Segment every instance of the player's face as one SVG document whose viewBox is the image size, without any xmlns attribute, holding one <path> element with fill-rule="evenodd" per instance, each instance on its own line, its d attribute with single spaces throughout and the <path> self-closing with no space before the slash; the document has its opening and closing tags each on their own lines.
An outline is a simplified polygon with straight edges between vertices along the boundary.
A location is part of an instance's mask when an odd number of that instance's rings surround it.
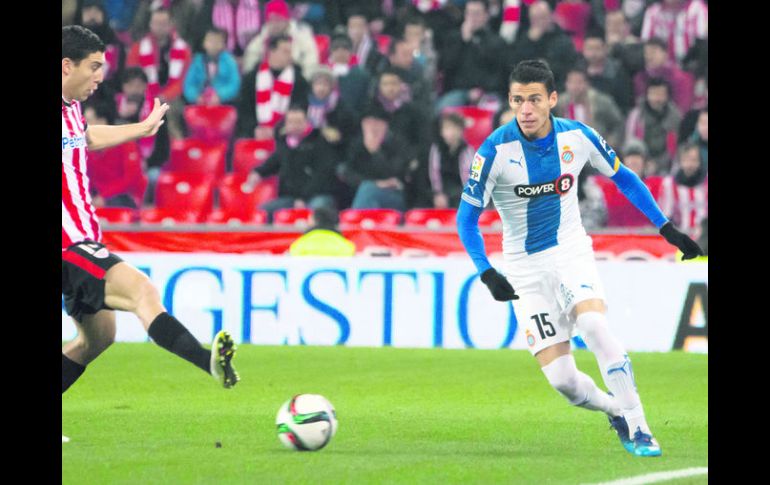
<svg viewBox="0 0 770 485">
<path fill-rule="evenodd" d="M 63 74 L 67 78 L 65 84 L 69 96 L 78 101 L 84 101 L 93 94 L 103 80 L 104 75 L 103 68 L 105 61 L 104 52 L 94 52 L 82 60 L 77 65 L 68 58 L 63 59 Z"/>
<path fill-rule="evenodd" d="M 550 119 L 550 112 L 555 106 L 557 102 L 557 91 L 548 94 L 544 83 L 530 83 L 524 84 L 516 82 L 511 84 L 509 95 L 509 104 L 514 113 L 519 126 L 523 134 L 528 138 L 541 138 L 547 135 L 551 128 Z"/>
</svg>

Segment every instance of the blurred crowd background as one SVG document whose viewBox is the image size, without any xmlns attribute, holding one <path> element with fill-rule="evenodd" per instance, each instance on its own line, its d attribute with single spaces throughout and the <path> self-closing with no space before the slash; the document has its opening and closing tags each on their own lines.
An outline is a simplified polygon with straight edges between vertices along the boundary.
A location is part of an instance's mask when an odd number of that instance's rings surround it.
<svg viewBox="0 0 770 485">
<path fill-rule="evenodd" d="M 89 124 L 136 123 L 150 112 L 155 96 L 172 106 L 166 122 L 156 136 L 90 154 L 89 163 L 93 201 L 106 221 L 151 224 L 161 222 L 271 224 L 277 214 L 317 210 L 436 210 L 452 222 L 475 150 L 493 129 L 512 120 L 507 101 L 507 78 L 514 64 L 525 59 L 544 58 L 554 71 L 559 97 L 554 115 L 579 120 L 595 128 L 619 154 L 622 161 L 642 178 L 668 217 L 707 247 L 708 186 L 708 2 L 704 0 L 465 0 L 296 1 L 219 0 L 62 0 L 62 25 L 80 24 L 94 31 L 107 45 L 104 83 L 83 106 Z M 577 185 L 583 221 L 588 230 L 617 229 L 650 232 L 652 224 L 621 195 L 611 181 L 586 167 Z"/>
</svg>

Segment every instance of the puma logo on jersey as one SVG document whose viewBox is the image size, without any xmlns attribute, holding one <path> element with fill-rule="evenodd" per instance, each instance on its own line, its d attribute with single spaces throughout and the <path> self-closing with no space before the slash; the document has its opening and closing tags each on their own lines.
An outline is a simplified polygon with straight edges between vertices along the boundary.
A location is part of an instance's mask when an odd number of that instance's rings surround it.
<svg viewBox="0 0 770 485">
<path fill-rule="evenodd" d="M 522 160 L 515 160 L 511 159 L 510 158 L 509 163 L 518 165 L 519 167 L 523 167 L 522 164 Z"/>
<path fill-rule="evenodd" d="M 517 196 L 527 198 L 534 198 L 554 194 L 561 195 L 569 191 L 574 184 L 574 177 L 569 174 L 564 174 L 554 181 L 532 185 L 517 185 L 514 189 Z"/>
<path fill-rule="evenodd" d="M 471 193 L 471 194 L 475 194 L 475 189 L 477 188 L 477 184 L 471 183 L 473 182 L 468 182 L 468 185 L 467 185 Z"/>
</svg>

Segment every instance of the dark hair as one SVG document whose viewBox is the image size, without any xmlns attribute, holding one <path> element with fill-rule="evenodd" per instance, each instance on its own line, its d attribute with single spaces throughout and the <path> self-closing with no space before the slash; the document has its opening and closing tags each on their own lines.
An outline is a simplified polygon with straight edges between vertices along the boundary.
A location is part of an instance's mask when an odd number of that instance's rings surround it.
<svg viewBox="0 0 770 485">
<path fill-rule="evenodd" d="M 279 34 L 269 38 L 268 45 L 268 50 L 272 51 L 273 50 L 277 49 L 280 42 L 291 42 L 291 36 L 284 34 Z"/>
<path fill-rule="evenodd" d="M 154 14 L 159 13 L 164 13 L 168 15 L 171 20 L 172 14 L 172 13 L 170 9 L 161 6 L 151 10 L 150 15 L 150 19 Z"/>
<path fill-rule="evenodd" d="M 403 37 L 395 37 L 397 38 L 393 38 L 389 46 L 388 51 L 388 56 L 393 55 L 396 51 L 396 47 L 398 44 L 407 43 L 407 40 Z"/>
<path fill-rule="evenodd" d="M 605 37 L 601 31 L 597 30 L 589 30 L 584 37 L 584 42 L 590 38 L 596 39 L 600 40 L 602 44 L 606 44 L 606 42 Z"/>
<path fill-rule="evenodd" d="M 345 24 L 352 17 L 364 17 L 367 23 L 373 18 L 370 12 L 361 7 L 355 6 L 348 10 L 346 19 Z"/>
<path fill-rule="evenodd" d="M 665 86 L 669 95 L 671 95 L 671 87 L 668 81 L 662 78 L 652 78 L 647 81 L 647 85 L 645 87 L 645 93 L 652 87 L 656 87 Z"/>
<path fill-rule="evenodd" d="M 690 150 L 696 150 L 698 154 L 699 162 L 703 163 L 701 158 L 700 149 L 699 145 L 693 142 L 688 141 L 683 143 L 678 147 L 677 154 L 677 158 L 681 158 L 683 154 Z"/>
<path fill-rule="evenodd" d="M 574 72 L 582 74 L 587 81 L 588 79 L 588 72 L 584 61 L 583 63 L 581 59 L 576 62 L 573 66 L 568 69 L 567 75 Z"/>
<path fill-rule="evenodd" d="M 289 111 L 297 111 L 301 112 L 306 115 L 307 107 L 307 106 L 299 102 L 292 102 L 286 111 L 287 115 Z"/>
<path fill-rule="evenodd" d="M 143 82 L 148 83 L 148 79 L 144 71 L 141 67 L 135 66 L 130 67 L 126 67 L 123 72 L 121 76 L 121 85 L 126 83 L 135 79 L 141 79 Z"/>
<path fill-rule="evenodd" d="M 537 83 L 541 83 L 545 85 L 546 90 L 549 95 L 556 90 L 554 76 L 547 62 L 543 60 L 525 60 L 518 63 L 514 68 L 509 77 L 508 85 L 517 82 L 522 84 Z"/>
<path fill-rule="evenodd" d="M 71 59 L 76 65 L 93 53 L 105 51 L 105 46 L 98 36 L 90 30 L 81 26 L 71 25 L 62 27 L 62 59 L 67 58 Z"/>
<path fill-rule="evenodd" d="M 339 48 L 343 48 L 352 52 L 353 48 L 353 43 L 349 36 L 345 33 L 342 34 L 336 34 L 331 38 L 330 47 L 330 51 L 333 51 Z"/>
<path fill-rule="evenodd" d="M 385 75 L 392 75 L 396 76 L 402 81 L 404 81 L 403 74 L 401 70 L 397 68 L 391 67 L 385 67 L 379 74 L 377 78 L 379 83 L 379 80 Z"/>
<path fill-rule="evenodd" d="M 465 128 L 465 119 L 459 114 L 455 112 L 447 112 L 440 115 L 440 123 L 447 122 L 454 124 L 462 130 L 466 129 Z"/>
<path fill-rule="evenodd" d="M 333 208 L 325 206 L 320 206 L 313 211 L 313 217 L 316 228 L 329 229 L 333 230 L 339 221 L 338 211 Z"/>
<path fill-rule="evenodd" d="M 210 27 L 206 29 L 206 35 L 210 33 L 212 33 L 217 34 L 223 36 L 225 44 L 227 43 L 228 37 L 228 33 L 226 30 L 213 26 Z"/>
<path fill-rule="evenodd" d="M 403 23 L 404 27 L 403 31 L 407 25 L 419 25 L 425 27 L 426 25 L 426 21 L 422 16 L 414 14 L 409 14 L 405 19 Z"/>
<path fill-rule="evenodd" d="M 667 52 L 668 52 L 668 46 L 667 42 L 660 38 L 656 37 L 652 37 L 644 43 L 644 46 L 650 46 L 650 45 L 659 47 L 663 50 Z"/>
<path fill-rule="evenodd" d="M 373 118 L 383 120 L 387 122 L 391 122 L 391 114 L 387 112 L 384 108 L 380 103 L 376 101 L 371 101 L 365 109 L 361 118 L 362 122 L 366 118 Z"/>
<path fill-rule="evenodd" d="M 97 117 L 105 119 L 108 125 L 113 125 L 115 118 L 115 113 L 113 108 L 105 102 L 101 101 L 92 101 L 90 100 L 83 105 L 83 112 L 89 108 L 93 109 Z"/>
</svg>

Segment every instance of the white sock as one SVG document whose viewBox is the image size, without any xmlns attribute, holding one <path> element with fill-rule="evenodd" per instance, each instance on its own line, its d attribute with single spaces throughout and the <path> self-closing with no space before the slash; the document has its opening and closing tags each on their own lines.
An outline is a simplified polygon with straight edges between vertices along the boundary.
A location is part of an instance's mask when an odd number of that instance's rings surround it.
<svg viewBox="0 0 770 485">
<path fill-rule="evenodd" d="M 622 409 L 623 414 L 628 424 L 631 435 L 639 428 L 645 433 L 651 434 L 636 387 L 630 360 L 623 347 L 609 332 L 604 314 L 597 312 L 584 312 L 577 317 L 576 324 L 581 333 L 586 344 L 596 357 L 606 386 L 614 396 L 617 403 Z"/>
<path fill-rule="evenodd" d="M 542 368 L 542 370 L 550 384 L 573 405 L 591 410 L 599 410 L 614 416 L 622 414 L 622 410 L 615 400 L 598 388 L 592 378 L 586 374 L 579 371 L 576 366 L 573 355 L 569 354 L 561 356 Z"/>
</svg>

